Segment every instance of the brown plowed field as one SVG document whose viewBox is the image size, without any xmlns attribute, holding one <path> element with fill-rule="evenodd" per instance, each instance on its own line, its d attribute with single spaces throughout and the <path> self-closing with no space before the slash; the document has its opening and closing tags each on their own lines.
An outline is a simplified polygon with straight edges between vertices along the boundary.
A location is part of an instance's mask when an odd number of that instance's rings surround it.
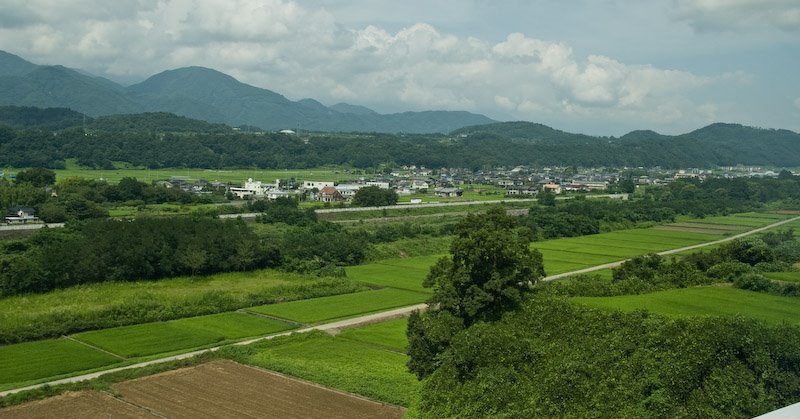
<svg viewBox="0 0 800 419">
<path fill-rule="evenodd" d="M 116 419 L 141 418 L 153 419 L 157 417 L 146 410 L 138 408 L 103 393 L 92 391 L 83 391 L 81 392 L 70 392 L 50 398 L 7 408 L 0 410 L 0 418 L 5 419 L 64 418 L 82 419 L 87 418 L 112 418 Z"/>
<path fill-rule="evenodd" d="M 176 370 L 113 385 L 113 390 L 126 400 L 170 418 L 387 418 L 403 417 L 404 409 L 398 407 L 385 405 L 263 370 L 229 361 L 214 361 L 194 367 Z"/>
</svg>

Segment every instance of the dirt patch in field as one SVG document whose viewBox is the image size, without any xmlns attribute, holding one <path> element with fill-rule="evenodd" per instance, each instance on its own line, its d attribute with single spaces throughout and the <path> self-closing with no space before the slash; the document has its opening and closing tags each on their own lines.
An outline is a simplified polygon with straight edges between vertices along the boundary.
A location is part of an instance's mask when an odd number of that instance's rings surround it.
<svg viewBox="0 0 800 419">
<path fill-rule="evenodd" d="M 103 393 L 92 391 L 84 391 L 80 392 L 70 392 L 43 400 L 31 402 L 3 409 L 0 409 L 0 418 L 5 419 L 62 418 L 107 418 L 122 419 L 145 418 L 150 419 L 158 417 L 145 410 L 134 406 Z"/>
<path fill-rule="evenodd" d="M 113 389 L 126 400 L 170 418 L 234 417 L 241 418 L 397 418 L 403 417 L 404 409 L 371 401 L 278 374 L 228 361 L 214 361 L 194 367 L 181 369 L 113 385 Z"/>
</svg>

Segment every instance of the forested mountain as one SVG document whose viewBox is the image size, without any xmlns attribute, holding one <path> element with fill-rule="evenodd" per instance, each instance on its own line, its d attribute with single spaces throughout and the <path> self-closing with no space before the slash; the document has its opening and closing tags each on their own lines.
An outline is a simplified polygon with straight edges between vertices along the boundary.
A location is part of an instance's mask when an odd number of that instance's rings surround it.
<svg viewBox="0 0 800 419">
<path fill-rule="evenodd" d="M 786 167 L 797 167 L 800 154 L 800 134 L 785 130 L 767 130 L 728 124 L 717 124 L 683 135 L 667 136 L 645 131 L 638 131 L 619 138 L 589 136 L 562 132 L 539 124 L 511 123 L 478 126 L 449 135 L 340 134 L 306 133 L 300 136 L 274 133 L 256 134 L 236 131 L 226 125 L 209 123 L 165 113 L 152 113 L 105 116 L 83 120 L 82 115 L 63 109 L 47 109 L 0 107 L 0 166 L 62 168 L 66 159 L 76 159 L 81 164 L 97 167 L 110 167 L 115 160 L 150 167 L 183 167 L 216 168 L 230 167 L 301 168 L 332 164 L 365 168 L 386 164 L 476 168 L 520 165 L 545 166 L 551 165 L 652 167 L 659 166 L 667 168 L 724 166 L 741 164 Z M 53 131 L 64 126 L 72 127 L 60 130 L 53 136 Z M 304 106 L 314 105 L 305 100 Z"/>
<path fill-rule="evenodd" d="M 311 98 L 294 102 L 275 92 L 242 83 L 230 76 L 211 69 L 200 67 L 188 67 L 159 73 L 136 85 L 125 87 L 104 78 L 89 76 L 61 66 L 42 66 L 31 63 L 15 55 L 0 51 L 0 105 L 6 105 L 68 108 L 93 116 L 147 112 L 166 112 L 214 123 L 224 123 L 231 126 L 254 126 L 265 130 L 294 129 L 339 132 L 445 133 L 464 126 L 495 122 L 487 117 L 466 112 L 441 111 L 409 112 L 383 115 L 364 107 L 342 104 L 327 107 Z"/>
</svg>

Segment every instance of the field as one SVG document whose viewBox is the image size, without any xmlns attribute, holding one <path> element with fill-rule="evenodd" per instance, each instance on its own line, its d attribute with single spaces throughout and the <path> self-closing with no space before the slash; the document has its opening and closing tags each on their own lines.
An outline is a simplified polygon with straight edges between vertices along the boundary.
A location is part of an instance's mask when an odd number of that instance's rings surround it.
<svg viewBox="0 0 800 419">
<path fill-rule="evenodd" d="M 190 368 L 182 369 L 116 384 L 111 388 L 125 400 L 153 411 L 164 417 L 260 417 L 269 418 L 302 417 L 347 418 L 354 417 L 375 417 L 396 418 L 403 417 L 403 409 L 369 401 L 262 370 L 228 361 L 216 361 Z"/>
<path fill-rule="evenodd" d="M 57 336 L 82 330 L 154 321 L 233 310 L 279 300 L 290 300 L 357 291 L 367 288 L 361 284 L 341 279 L 330 279 L 286 273 L 272 270 L 248 271 L 196 277 L 182 277 L 155 281 L 111 282 L 83 285 L 41 294 L 14 296 L 0 299 L 0 342 L 13 342 L 15 338 L 23 337 L 28 340 L 43 335 Z"/>
<path fill-rule="evenodd" d="M 55 169 L 57 181 L 71 177 L 80 177 L 88 179 L 103 179 L 114 184 L 124 177 L 134 177 L 141 181 L 149 182 L 159 180 L 167 180 L 174 176 L 186 177 L 193 180 L 204 179 L 210 182 L 218 181 L 240 184 L 250 178 L 268 183 L 273 182 L 277 179 L 294 178 L 301 181 L 311 180 L 320 181 L 342 181 L 356 178 L 360 175 L 341 169 L 329 168 L 281 170 L 242 169 L 217 170 L 205 169 L 161 169 L 123 168 L 111 170 L 88 169 L 80 168 L 71 164 L 67 169 Z M 20 169 L 11 169 L 8 173 L 16 173 Z"/>
<path fill-rule="evenodd" d="M 791 272 L 770 272 L 762 274 L 766 277 L 770 279 L 788 282 L 795 282 L 800 283 L 800 272 L 796 271 Z"/>
<path fill-rule="evenodd" d="M 253 345 L 252 352 L 244 361 L 251 364 L 294 376 L 377 400 L 402 406 L 408 407 L 416 397 L 421 383 L 406 369 L 407 355 L 347 339 L 330 336 L 320 332 L 316 332 L 283 337 Z"/>
<path fill-rule="evenodd" d="M 120 362 L 119 358 L 90 348 L 80 343 L 65 339 L 54 339 L 0 347 L 0 388 L 7 384 L 14 383 L 19 383 L 81 371 L 89 370 Z"/>
<path fill-rule="evenodd" d="M 104 350 L 126 358 L 139 357 L 180 350 L 184 350 L 241 338 L 275 333 L 293 328 L 290 324 L 256 316 L 238 313 L 224 313 L 214 315 L 186 318 L 174 321 L 142 324 L 81 333 L 73 336 L 73 338 Z"/>
<path fill-rule="evenodd" d="M 361 327 L 348 329 L 343 330 L 336 338 L 340 338 L 352 340 L 363 343 L 375 345 L 399 352 L 405 352 L 408 343 L 406 334 L 406 330 L 408 319 L 404 317 L 396 319 Z"/>
<path fill-rule="evenodd" d="M 30 402 L 22 405 L 14 406 L 4 409 L 0 409 L 0 419 L 28 419 L 53 417 L 56 411 L 59 418 L 63 419 L 104 418 L 126 419 L 143 418 L 151 419 L 156 417 L 152 413 L 104 393 L 96 391 L 84 391 L 80 392 L 71 392 L 39 401 Z"/>
<path fill-rule="evenodd" d="M 114 384 L 111 389 L 116 397 L 97 391 L 87 391 L 67 393 L 56 397 L 0 410 L 0 418 L 33 418 L 57 416 L 61 418 L 109 417 L 120 418 L 151 418 L 160 417 L 183 418 L 212 417 L 247 417 L 256 418 L 315 417 L 336 418 L 369 417 L 396 418 L 403 417 L 404 409 L 371 401 L 271 372 L 225 360 L 220 360 L 167 372 Z"/>
<path fill-rule="evenodd" d="M 431 289 L 422 287 L 422 283 L 432 265 L 443 255 L 428 255 L 415 257 L 384 260 L 369 264 L 354 266 L 350 266 L 346 268 L 347 277 L 354 280 L 377 285 L 420 292 L 431 293 Z"/>
<path fill-rule="evenodd" d="M 337 319 L 345 318 L 393 308 L 407 306 L 424 302 L 428 298 L 427 294 L 405 290 L 385 288 L 379 290 L 324 297 L 278 304 L 273 304 L 250 308 L 248 311 L 289 320 L 305 324 L 312 324 Z"/>
<path fill-rule="evenodd" d="M 578 297 L 570 298 L 573 302 L 599 308 L 628 311 L 639 310 L 647 310 L 653 313 L 671 316 L 744 316 L 775 324 L 786 322 L 793 324 L 800 324 L 800 305 L 795 297 L 783 297 L 732 288 L 709 286 L 667 290 L 648 294 L 607 297 Z"/>
</svg>

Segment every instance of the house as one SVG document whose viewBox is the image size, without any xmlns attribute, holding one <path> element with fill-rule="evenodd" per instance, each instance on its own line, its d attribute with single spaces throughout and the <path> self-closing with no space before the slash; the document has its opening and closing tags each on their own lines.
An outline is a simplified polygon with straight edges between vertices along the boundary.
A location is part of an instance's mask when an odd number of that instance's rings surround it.
<svg viewBox="0 0 800 419">
<path fill-rule="evenodd" d="M 436 188 L 435 191 L 435 195 L 441 197 L 459 197 L 463 195 L 463 191 L 461 189 L 457 188 Z"/>
<path fill-rule="evenodd" d="M 303 189 L 310 190 L 315 189 L 320 190 L 325 187 L 333 187 L 335 182 L 331 181 L 304 181 L 303 184 Z"/>
<path fill-rule="evenodd" d="M 5 217 L 5 222 L 9 224 L 16 223 L 24 223 L 38 221 L 38 217 L 35 216 L 35 209 L 28 207 L 17 206 L 9 209 L 8 213 Z"/>
<path fill-rule="evenodd" d="M 530 196 L 535 195 L 538 193 L 537 187 L 518 186 L 514 186 L 516 187 L 511 187 L 506 190 L 506 195 L 513 196 L 517 196 L 526 195 Z"/>
<path fill-rule="evenodd" d="M 335 188 L 341 195 L 343 199 L 347 200 L 352 199 L 358 190 L 359 190 L 366 185 L 360 184 L 338 184 Z"/>
<path fill-rule="evenodd" d="M 318 199 L 323 202 L 339 202 L 344 200 L 342 195 L 335 187 L 331 186 L 325 186 L 320 190 L 318 195 Z"/>
<path fill-rule="evenodd" d="M 556 194 L 560 194 L 562 191 L 561 185 L 554 183 L 547 183 L 542 186 L 542 190 L 546 192 L 551 192 Z"/>
</svg>

